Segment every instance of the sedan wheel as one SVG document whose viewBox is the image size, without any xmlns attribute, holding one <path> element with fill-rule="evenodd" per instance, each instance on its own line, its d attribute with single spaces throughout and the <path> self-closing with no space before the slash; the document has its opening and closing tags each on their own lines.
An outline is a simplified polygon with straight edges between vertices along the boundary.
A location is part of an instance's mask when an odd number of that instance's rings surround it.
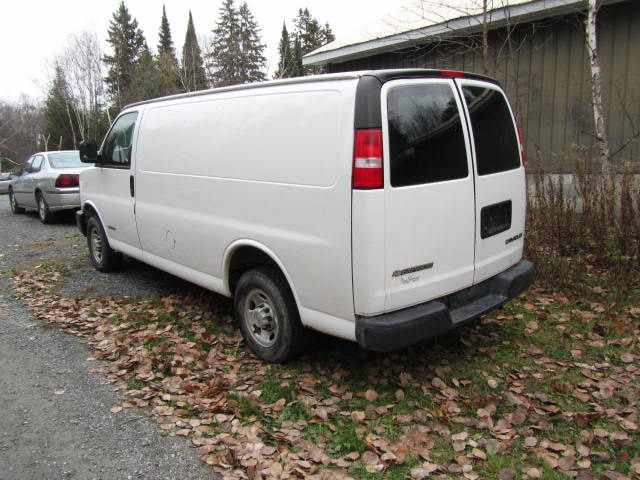
<svg viewBox="0 0 640 480">
<path fill-rule="evenodd" d="M 53 216 L 49 209 L 49 208 L 43 195 L 39 194 L 37 199 L 38 207 L 38 212 L 40 219 L 43 224 L 47 224 L 51 222 Z"/>
<path fill-rule="evenodd" d="M 9 198 L 10 208 L 13 214 L 19 214 L 24 213 L 24 209 L 18 205 L 17 201 L 16 201 L 14 193 L 12 189 L 10 189 L 9 192 Z"/>
</svg>

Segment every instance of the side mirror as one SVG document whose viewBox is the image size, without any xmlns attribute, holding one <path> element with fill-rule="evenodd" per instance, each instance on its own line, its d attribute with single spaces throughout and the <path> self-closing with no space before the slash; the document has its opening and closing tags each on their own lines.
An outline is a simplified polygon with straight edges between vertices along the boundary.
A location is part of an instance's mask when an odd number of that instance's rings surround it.
<svg viewBox="0 0 640 480">
<path fill-rule="evenodd" d="M 80 160 L 83 163 L 96 163 L 98 160 L 97 144 L 93 141 L 89 141 L 85 142 L 81 142 L 79 146 L 79 150 Z"/>
</svg>

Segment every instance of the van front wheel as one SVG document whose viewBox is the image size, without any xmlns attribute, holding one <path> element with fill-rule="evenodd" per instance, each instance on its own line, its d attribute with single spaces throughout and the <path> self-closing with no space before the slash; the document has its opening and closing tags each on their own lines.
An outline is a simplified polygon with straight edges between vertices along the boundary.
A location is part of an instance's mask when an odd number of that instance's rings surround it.
<svg viewBox="0 0 640 480">
<path fill-rule="evenodd" d="M 87 222 L 87 243 L 91 262 L 98 271 L 107 272 L 120 268 L 122 261 L 122 255 L 111 248 L 103 228 L 99 220 L 95 216 L 91 216 Z"/>
<path fill-rule="evenodd" d="M 234 300 L 235 312 L 245 341 L 252 352 L 261 359 L 269 362 L 280 363 L 290 359 L 298 354 L 303 347 L 305 334 L 294 299 L 284 279 L 280 273 L 271 269 L 261 268 L 246 272 L 240 277 L 235 291 Z"/>
</svg>

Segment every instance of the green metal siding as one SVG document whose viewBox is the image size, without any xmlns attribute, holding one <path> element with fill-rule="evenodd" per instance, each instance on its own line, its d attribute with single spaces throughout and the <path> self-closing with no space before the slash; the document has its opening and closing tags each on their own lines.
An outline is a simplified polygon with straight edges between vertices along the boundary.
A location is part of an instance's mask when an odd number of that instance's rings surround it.
<svg viewBox="0 0 640 480">
<path fill-rule="evenodd" d="M 500 80 L 511 101 L 525 134 L 528 156 L 544 163 L 547 169 L 559 172 L 572 172 L 576 161 L 590 157 L 589 150 L 594 148 L 590 82 L 590 76 L 584 32 L 584 14 L 577 13 L 527 24 L 514 25 L 509 36 L 505 28 L 491 32 L 490 41 L 493 60 L 489 74 Z M 640 1 L 627 1 L 601 8 L 599 19 L 599 41 L 608 132 L 612 154 L 627 145 L 622 151 L 614 156 L 615 164 L 621 166 L 628 160 L 637 172 L 640 167 Z M 400 51 L 380 54 L 347 62 L 328 65 L 328 71 L 335 72 L 376 68 L 419 67 L 460 69 L 475 72 L 482 71 L 482 56 L 477 49 L 471 51 L 462 44 L 464 40 L 457 38 L 455 42 L 445 40 L 437 44 L 423 45 Z"/>
</svg>

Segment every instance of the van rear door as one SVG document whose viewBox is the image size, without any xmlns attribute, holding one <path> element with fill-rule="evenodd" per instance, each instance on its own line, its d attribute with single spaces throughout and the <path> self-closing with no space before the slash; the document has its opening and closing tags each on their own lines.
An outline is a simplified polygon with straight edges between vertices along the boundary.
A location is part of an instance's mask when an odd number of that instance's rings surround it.
<svg viewBox="0 0 640 480">
<path fill-rule="evenodd" d="M 393 310 L 421 303 L 470 286 L 474 282 L 475 215 L 474 184 L 470 142 L 463 118 L 463 107 L 453 79 L 444 78 L 391 80 L 385 83 L 381 91 L 384 160 L 385 244 L 385 311 Z"/>
<path fill-rule="evenodd" d="M 455 79 L 464 99 L 465 111 L 469 123 L 475 171 L 476 204 L 475 265 L 474 283 L 478 283 L 499 273 L 518 262 L 522 258 L 526 202 L 525 172 L 521 160 L 521 151 L 514 117 L 503 91 L 497 85 L 487 82 L 468 79 Z"/>
</svg>

